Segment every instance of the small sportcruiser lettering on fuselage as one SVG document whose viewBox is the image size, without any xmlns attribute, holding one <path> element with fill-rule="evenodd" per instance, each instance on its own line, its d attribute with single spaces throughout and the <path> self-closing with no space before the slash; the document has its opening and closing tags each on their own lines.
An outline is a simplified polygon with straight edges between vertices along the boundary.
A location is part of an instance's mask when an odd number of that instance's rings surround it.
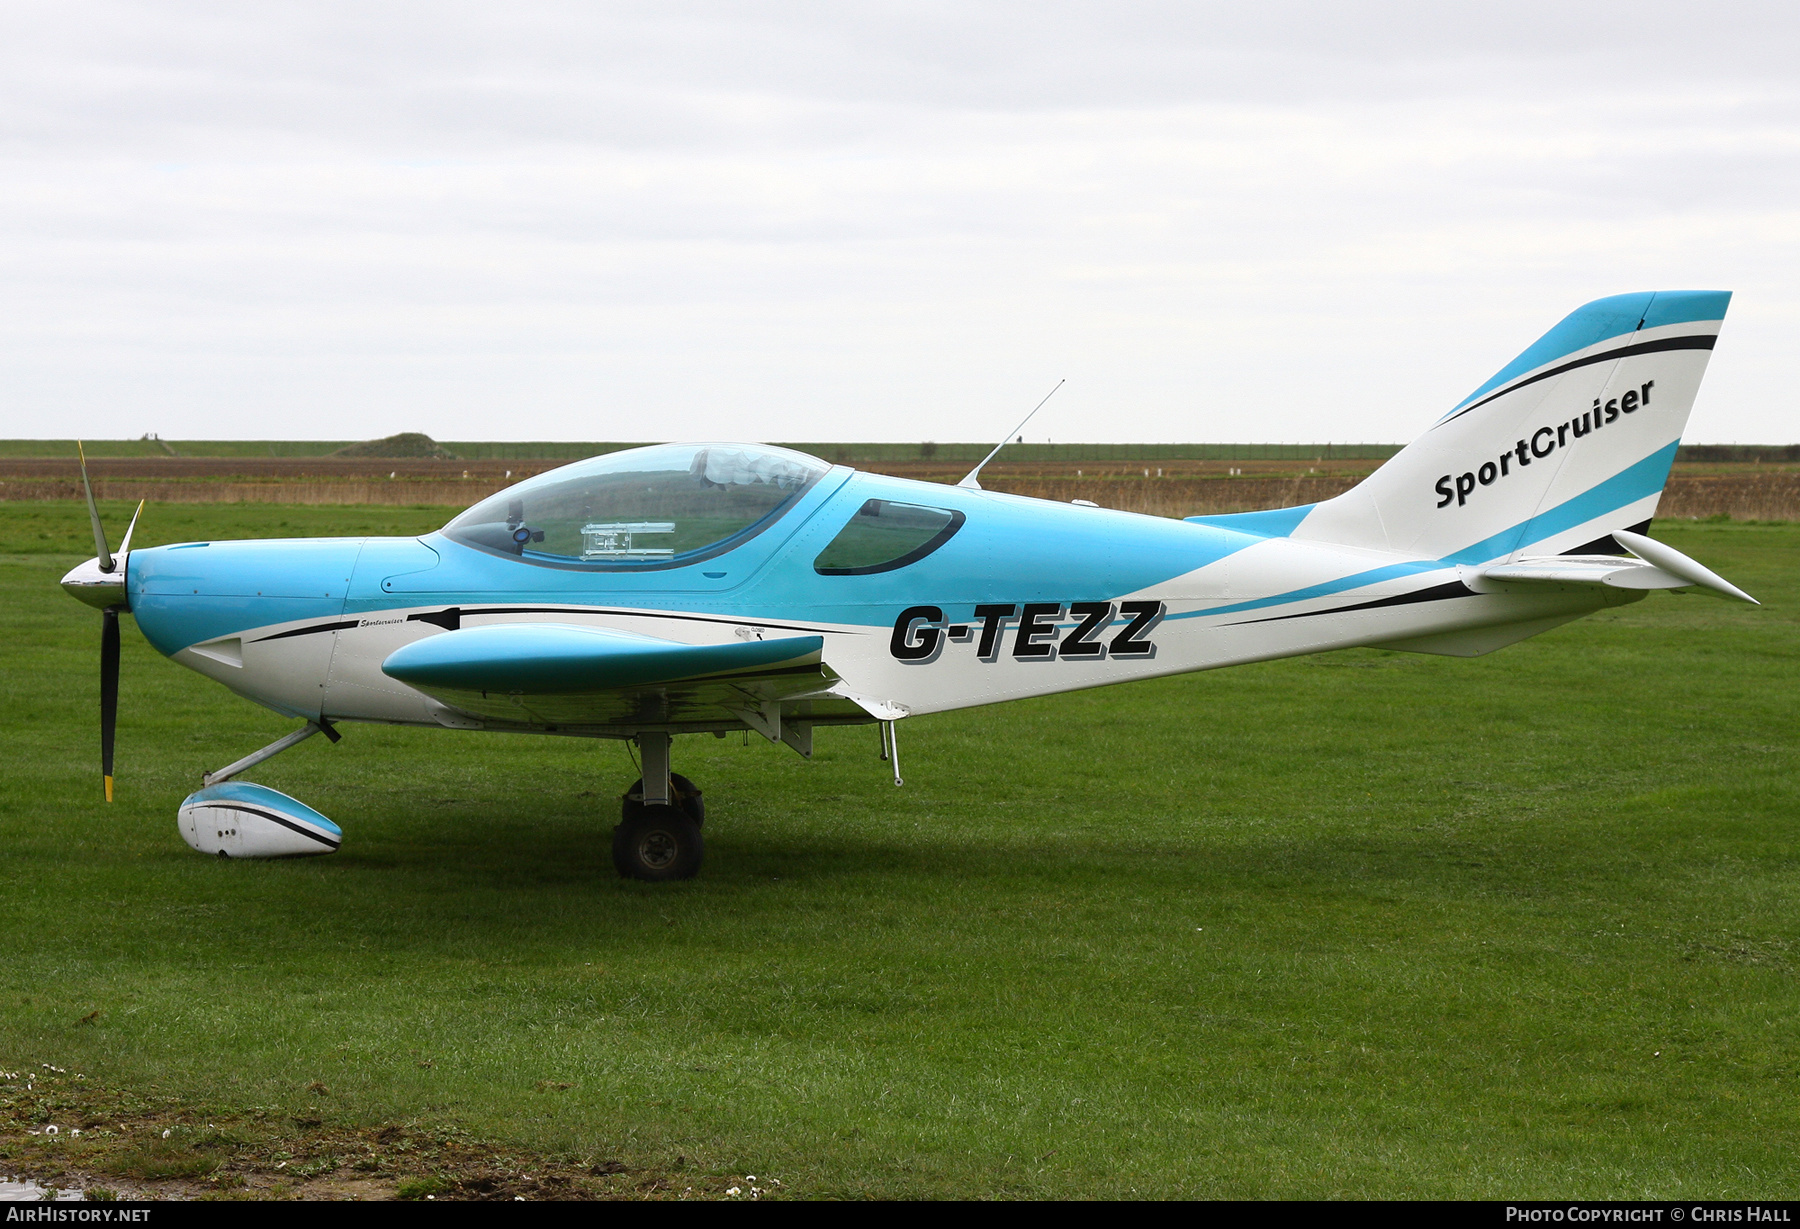
<svg viewBox="0 0 1800 1229">
<path fill-rule="evenodd" d="M 975 658 L 986 663 L 996 662 L 1006 647 L 1008 628 L 1012 626 L 1010 654 L 1017 661 L 1100 661 L 1108 658 L 1147 659 L 1155 657 L 1156 647 L 1147 637 L 1166 612 L 1162 601 L 1135 600 L 1120 602 L 1089 601 L 980 604 L 973 607 L 973 616 L 968 622 L 950 623 L 939 606 L 910 606 L 896 619 L 890 644 L 892 656 L 903 663 L 923 664 L 935 661 L 948 643 L 975 643 Z M 1120 619 L 1124 626 L 1109 637 L 1103 638 Z M 1065 636 L 1062 623 L 1073 620 Z"/>
<path fill-rule="evenodd" d="M 1510 475 L 1515 459 L 1519 468 L 1530 465 L 1533 459 L 1544 459 L 1559 447 L 1567 447 L 1571 438 L 1579 439 L 1649 404 L 1655 381 L 1651 380 L 1603 404 L 1597 397 L 1590 411 L 1554 427 L 1540 427 L 1527 439 L 1520 439 L 1513 448 L 1498 454 L 1497 458 L 1459 476 L 1446 474 L 1437 481 L 1433 490 L 1440 496 L 1436 508 L 1446 508 L 1453 501 L 1461 507 L 1478 485 L 1485 486 Z"/>
</svg>

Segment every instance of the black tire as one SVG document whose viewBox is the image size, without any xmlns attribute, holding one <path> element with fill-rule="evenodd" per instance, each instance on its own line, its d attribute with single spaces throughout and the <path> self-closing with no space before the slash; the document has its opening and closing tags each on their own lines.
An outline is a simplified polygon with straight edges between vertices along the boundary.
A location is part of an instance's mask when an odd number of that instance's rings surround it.
<svg viewBox="0 0 1800 1229">
<path fill-rule="evenodd" d="M 703 792 L 688 779 L 680 774 L 671 773 L 670 801 L 692 819 L 697 826 L 703 826 L 705 815 Z M 621 812 L 622 822 L 628 823 L 643 815 L 646 809 L 642 800 L 643 781 L 641 777 L 632 784 L 622 799 Z"/>
<path fill-rule="evenodd" d="M 643 807 L 640 816 L 621 822 L 613 831 L 613 857 L 617 871 L 623 877 L 653 882 L 662 882 L 692 878 L 698 873 L 704 856 L 704 845 L 700 826 L 681 809 L 670 806 Z"/>
</svg>

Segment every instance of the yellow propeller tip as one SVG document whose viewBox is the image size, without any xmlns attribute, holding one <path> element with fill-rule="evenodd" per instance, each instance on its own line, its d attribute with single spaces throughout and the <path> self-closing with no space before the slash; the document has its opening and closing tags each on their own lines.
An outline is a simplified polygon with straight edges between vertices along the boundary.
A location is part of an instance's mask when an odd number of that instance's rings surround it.
<svg viewBox="0 0 1800 1229">
<path fill-rule="evenodd" d="M 105 800 L 110 804 L 114 799 L 114 780 L 112 776 L 104 776 Z"/>
</svg>

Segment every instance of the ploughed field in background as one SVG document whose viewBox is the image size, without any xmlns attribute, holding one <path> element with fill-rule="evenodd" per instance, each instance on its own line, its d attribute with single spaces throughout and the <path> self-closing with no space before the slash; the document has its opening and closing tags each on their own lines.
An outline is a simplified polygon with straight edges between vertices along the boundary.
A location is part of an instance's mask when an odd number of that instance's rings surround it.
<svg viewBox="0 0 1800 1229">
<path fill-rule="evenodd" d="M 245 502 L 318 505 L 470 505 L 505 486 L 576 459 L 637 445 L 626 443 L 441 443 L 412 435 L 358 444 L 309 441 L 95 441 L 86 445 L 97 498 L 207 503 Z M 1012 444 L 981 475 L 986 489 L 1060 501 L 1080 499 L 1123 510 L 1175 517 L 1286 507 L 1326 500 L 1349 489 L 1399 449 L 1397 445 L 1238 445 Z M 1800 446 L 1683 446 L 1659 511 L 1661 518 L 1800 521 Z M 953 484 L 987 452 L 983 445 L 800 443 L 787 446 L 869 471 Z M 56 500 L 81 497 L 73 441 L 0 441 L 0 500 Z"/>
</svg>

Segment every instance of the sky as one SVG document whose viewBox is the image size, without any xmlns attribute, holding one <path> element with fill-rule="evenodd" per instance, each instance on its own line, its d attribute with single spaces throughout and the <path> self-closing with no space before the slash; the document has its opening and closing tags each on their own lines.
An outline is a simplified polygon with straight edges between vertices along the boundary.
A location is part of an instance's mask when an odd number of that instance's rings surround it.
<svg viewBox="0 0 1800 1229">
<path fill-rule="evenodd" d="M 1653 289 L 1727 289 L 1737 294 L 1686 437 L 1693 442 L 1800 441 L 1788 363 L 1800 310 L 1800 5 L 1769 3 L 1017 3 L 549 3 L 7 0 L 0 74 L 0 437 L 360 439 L 415 429 L 448 440 L 995 440 L 1064 378 L 1068 381 L 1025 431 L 1028 440 L 1394 442 L 1411 439 L 1568 312 L 1601 295 Z"/>
</svg>

